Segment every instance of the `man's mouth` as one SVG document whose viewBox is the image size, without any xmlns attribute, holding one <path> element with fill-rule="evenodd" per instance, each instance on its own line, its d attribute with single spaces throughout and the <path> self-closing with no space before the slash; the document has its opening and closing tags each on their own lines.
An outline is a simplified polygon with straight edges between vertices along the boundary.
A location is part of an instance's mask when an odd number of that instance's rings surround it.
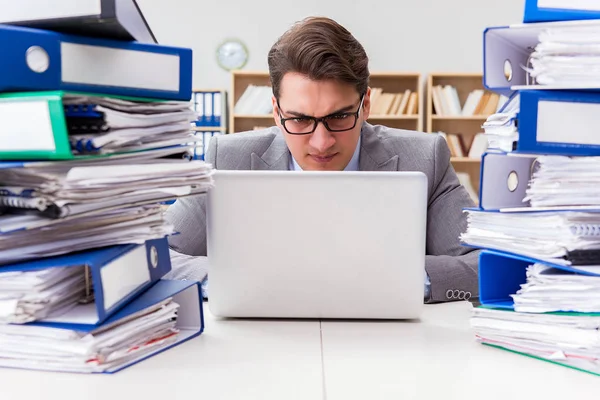
<svg viewBox="0 0 600 400">
<path fill-rule="evenodd" d="M 312 155 L 311 153 L 310 157 L 312 157 L 312 159 L 319 163 L 325 163 L 329 162 L 334 158 L 337 153 L 329 155 Z"/>
</svg>

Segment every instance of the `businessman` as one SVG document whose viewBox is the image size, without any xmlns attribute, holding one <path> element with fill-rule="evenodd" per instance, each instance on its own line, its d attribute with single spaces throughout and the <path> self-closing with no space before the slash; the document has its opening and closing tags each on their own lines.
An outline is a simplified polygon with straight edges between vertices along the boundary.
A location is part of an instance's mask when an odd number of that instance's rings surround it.
<svg viewBox="0 0 600 400">
<path fill-rule="evenodd" d="M 477 269 L 478 252 L 460 245 L 459 236 L 466 228 L 466 221 L 462 208 L 474 206 L 466 190 L 461 186 L 450 162 L 450 151 L 442 136 L 372 125 L 366 122 L 370 111 L 370 98 L 368 58 L 362 45 L 343 27 L 328 18 L 308 18 L 296 24 L 275 42 L 268 55 L 268 64 L 273 93 L 272 101 L 275 126 L 269 129 L 212 137 L 206 158 L 216 169 L 261 170 L 416 171 L 424 172 L 428 179 L 428 215 L 426 241 L 426 271 L 429 282 L 425 289 L 425 302 L 432 303 L 463 299 L 478 296 Z M 203 195 L 179 200 L 167 210 L 167 218 L 181 234 L 170 238 L 171 250 L 188 255 L 199 256 L 206 255 L 205 205 Z"/>
</svg>

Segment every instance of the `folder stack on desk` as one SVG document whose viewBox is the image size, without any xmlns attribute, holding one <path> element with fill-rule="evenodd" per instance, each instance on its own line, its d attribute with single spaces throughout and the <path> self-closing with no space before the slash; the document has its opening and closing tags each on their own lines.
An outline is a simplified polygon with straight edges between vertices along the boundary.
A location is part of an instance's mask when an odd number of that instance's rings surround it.
<svg viewBox="0 0 600 400">
<path fill-rule="evenodd" d="M 115 33 L 116 25 L 89 30 L 89 20 L 55 19 L 44 29 L 31 27 L 32 20 L 0 24 L 0 34 L 5 62 L 0 65 L 0 367 L 93 373 L 112 373 L 203 333 L 202 296 L 200 282 L 161 279 L 172 270 L 167 237 L 175 232 L 164 219 L 163 203 L 185 196 L 200 195 L 212 187 L 212 165 L 192 159 L 194 139 L 190 123 L 195 118 L 190 106 L 192 65 L 191 50 L 135 41 L 123 34 L 125 20 L 118 21 L 121 30 Z M 127 7 L 133 0 L 101 1 L 101 8 Z M 36 8 L 24 0 L 15 6 L 21 16 Z M 75 29 L 79 35 L 64 32 Z"/>
<path fill-rule="evenodd" d="M 600 111 L 600 10 L 575 10 L 576 5 L 567 2 L 559 9 L 550 7 L 541 2 L 527 0 L 523 24 L 489 28 L 484 33 L 484 86 L 510 98 L 503 110 L 487 119 L 483 127 L 489 140 L 489 151 L 482 156 L 479 208 L 467 210 L 467 230 L 460 236 L 464 245 L 482 249 L 479 261 L 479 298 L 481 305 L 473 309 L 471 323 L 477 339 L 481 343 L 594 374 L 600 375 L 600 343 L 596 334 L 600 328 L 600 137 L 597 133 Z"/>
</svg>

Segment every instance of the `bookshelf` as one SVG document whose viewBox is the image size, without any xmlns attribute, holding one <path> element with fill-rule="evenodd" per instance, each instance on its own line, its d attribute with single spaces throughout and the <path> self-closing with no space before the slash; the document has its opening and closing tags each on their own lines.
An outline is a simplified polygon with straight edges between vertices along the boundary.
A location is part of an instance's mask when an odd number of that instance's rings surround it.
<svg viewBox="0 0 600 400">
<path fill-rule="evenodd" d="M 420 73 L 402 72 L 375 72 L 370 75 L 371 99 L 371 112 L 367 122 L 376 125 L 384 125 L 393 128 L 422 131 L 422 105 L 423 93 L 421 81 L 422 77 Z M 386 96 L 393 96 L 393 98 L 386 99 Z"/>
<path fill-rule="evenodd" d="M 441 72 L 428 74 L 426 89 L 426 132 L 431 133 L 443 132 L 448 142 L 452 155 L 451 162 L 457 173 L 467 173 L 472 188 L 477 194 L 479 190 L 481 153 L 485 148 L 486 139 L 482 136 L 483 130 L 482 126 L 489 115 L 494 114 L 505 99 L 497 94 L 483 89 L 483 75 L 479 73 L 451 73 Z"/>
<path fill-rule="evenodd" d="M 371 73 L 370 85 L 372 89 L 379 89 L 372 98 L 371 115 L 368 120 L 371 124 L 380 124 L 396 128 L 422 131 L 422 105 L 423 93 L 420 73 L 391 72 Z M 247 106 L 248 103 L 240 102 L 249 86 L 262 87 L 271 87 L 268 72 L 258 71 L 233 71 L 231 76 L 230 117 L 229 124 L 231 133 L 242 132 L 256 128 L 274 125 L 273 117 L 270 110 L 271 100 L 271 95 L 266 88 L 262 94 L 255 89 L 254 101 L 249 103 L 258 104 L 256 107 Z M 374 106 L 378 107 L 374 109 L 380 113 L 373 113 Z M 415 93 L 412 100 L 410 94 Z"/>
<path fill-rule="evenodd" d="M 196 120 L 192 122 L 192 130 L 197 137 L 201 137 L 202 140 L 197 142 L 194 151 L 194 158 L 203 160 L 211 138 L 215 135 L 226 134 L 228 130 L 227 105 L 227 91 L 223 89 L 192 89 L 192 107 L 195 113 Z"/>
<path fill-rule="evenodd" d="M 234 70 L 231 74 L 231 86 L 229 132 L 234 133 L 252 130 L 256 127 L 273 126 L 274 124 L 273 116 L 271 112 L 260 112 L 260 113 L 240 111 L 236 109 L 236 105 L 249 86 L 253 85 L 259 87 L 270 87 L 270 80 L 268 72 L 256 71 Z M 269 95 L 267 101 L 270 106 L 271 101 Z"/>
</svg>

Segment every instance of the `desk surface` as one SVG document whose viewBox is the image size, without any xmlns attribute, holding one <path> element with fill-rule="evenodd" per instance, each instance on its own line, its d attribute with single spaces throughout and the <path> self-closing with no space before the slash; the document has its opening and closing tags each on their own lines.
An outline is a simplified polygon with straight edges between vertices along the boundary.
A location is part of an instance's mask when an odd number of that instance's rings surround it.
<svg viewBox="0 0 600 400">
<path fill-rule="evenodd" d="M 479 344 L 475 340 L 469 325 L 470 304 L 465 302 L 427 306 L 423 319 L 417 323 L 395 323 L 322 322 L 323 360 L 327 400 L 356 399 L 463 399 L 504 400 L 513 398 L 534 399 L 567 399 L 578 393 L 586 393 L 600 389 L 600 377 Z"/>
<path fill-rule="evenodd" d="M 537 398 L 563 398 L 578 393 L 592 393 L 600 387 L 600 378 L 584 373 L 477 344 L 468 326 L 469 303 L 427 305 L 422 320 L 417 322 L 278 321 L 220 320 L 207 316 L 205 333 L 199 337 L 113 375 L 89 375 L 0 369 L 0 391 L 2 399 L 78 399 L 107 399 L 132 397 L 137 400 L 181 398 L 286 400 L 391 399 L 506 399 L 513 396 Z"/>
</svg>

